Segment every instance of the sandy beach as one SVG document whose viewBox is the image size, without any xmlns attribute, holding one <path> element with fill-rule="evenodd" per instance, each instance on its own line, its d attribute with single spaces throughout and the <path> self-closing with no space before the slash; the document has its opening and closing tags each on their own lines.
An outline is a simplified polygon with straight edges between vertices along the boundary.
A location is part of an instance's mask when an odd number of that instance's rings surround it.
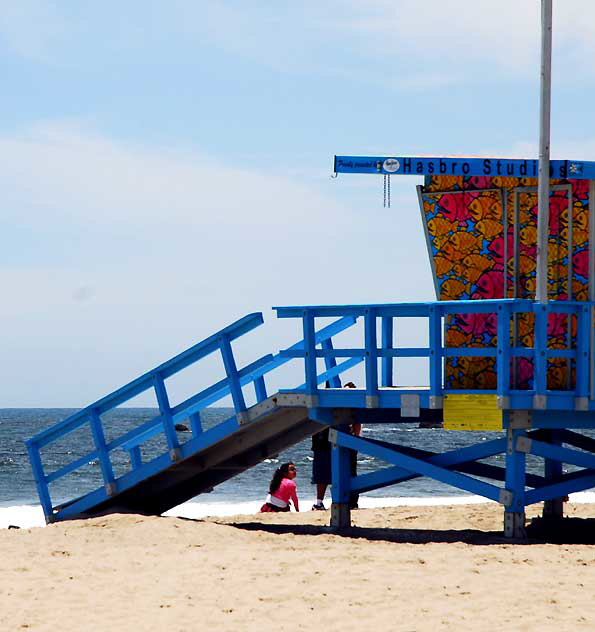
<svg viewBox="0 0 595 632">
<path fill-rule="evenodd" d="M 29 529 L 0 530 L 0 630 L 142 630 L 146 631 L 241 630 L 394 630 L 405 631 L 448 630 L 595 630 L 595 605 L 592 598 L 595 581 L 595 546 L 580 544 L 509 543 L 500 537 L 502 509 L 494 504 L 433 507 L 399 507 L 353 511 L 353 528 L 341 536 L 328 530 L 328 512 L 248 515 L 200 520 L 120 514 Z M 595 517 L 595 505 L 567 504 L 566 516 Z"/>
</svg>

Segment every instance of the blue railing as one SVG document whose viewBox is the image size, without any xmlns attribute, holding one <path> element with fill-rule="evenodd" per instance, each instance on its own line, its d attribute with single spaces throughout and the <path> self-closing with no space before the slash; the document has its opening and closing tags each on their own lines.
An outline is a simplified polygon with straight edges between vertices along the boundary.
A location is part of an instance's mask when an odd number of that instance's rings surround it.
<svg viewBox="0 0 595 632">
<path fill-rule="evenodd" d="M 346 405 L 369 407 L 400 407 L 402 394 L 418 393 L 423 407 L 438 407 L 437 400 L 449 392 L 464 393 L 492 393 L 501 397 L 505 408 L 532 408 L 536 396 L 547 396 L 552 403 L 551 407 L 572 410 L 589 408 L 593 399 L 592 375 L 593 359 L 593 302 L 555 301 L 544 304 L 518 299 L 503 299 L 395 304 L 290 307 L 275 307 L 279 318 L 301 318 L 305 345 L 304 349 L 287 349 L 280 352 L 282 357 L 303 359 L 305 380 L 301 390 L 305 393 L 319 396 L 319 406 Z M 444 359 L 464 357 L 494 358 L 497 375 L 496 389 L 469 390 L 450 389 L 444 379 Z M 443 334 L 449 317 L 463 314 L 493 314 L 497 317 L 495 345 L 466 347 L 445 346 Z M 318 348 L 314 337 L 316 318 L 346 317 L 363 320 L 362 345 L 355 348 L 333 348 L 328 345 Z M 327 367 L 337 368 L 337 359 L 344 358 L 338 376 L 357 360 L 365 362 L 365 384 L 356 391 L 333 393 L 317 387 L 321 382 L 317 369 L 317 358 L 324 358 Z M 396 392 L 393 365 L 393 358 L 428 358 L 428 370 L 424 389 L 401 387 Z M 399 318 L 425 318 L 429 344 L 422 347 L 395 347 L 393 334 Z M 547 326 L 550 314 L 565 314 L 576 318 L 576 337 L 565 349 L 549 349 Z M 562 358 L 573 362 L 576 376 L 572 388 L 565 390 L 547 390 L 548 360 Z M 534 315 L 534 340 L 532 348 L 511 343 L 514 319 L 527 312 Z M 512 358 L 529 358 L 533 364 L 532 388 L 520 390 L 512 387 L 510 379 Z"/>
<path fill-rule="evenodd" d="M 290 360 L 289 356 L 268 354 L 241 368 L 237 368 L 231 342 L 262 324 L 263 318 L 261 312 L 246 316 L 131 382 L 28 440 L 27 447 L 41 503 L 47 520 L 51 521 L 55 512 L 48 485 L 97 460 L 105 486 L 93 496 L 96 501 L 115 494 L 134 485 L 143 476 L 126 473 L 115 476 L 112 458 L 114 450 L 125 450 L 128 454 L 132 473 L 140 472 L 143 467 L 151 464 L 143 464 L 140 448 L 142 444 L 160 434 L 165 436 L 170 462 L 186 457 L 175 428 L 176 423 L 186 420 L 190 421 L 193 439 L 210 434 L 209 440 L 218 440 L 244 422 L 247 408 L 242 387 L 252 384 L 258 404 L 268 398 L 264 375 Z M 226 377 L 175 406 L 171 406 L 165 380 L 217 350 L 221 353 Z M 102 416 L 140 394 L 154 390 L 159 409 L 158 415 L 110 441 L 107 440 Z M 41 450 L 84 426 L 91 429 L 93 448 L 78 458 L 47 474 L 43 465 Z M 233 402 L 235 417 L 222 423 L 216 428 L 203 432 L 201 417 L 201 410 L 230 395 Z M 334 335 L 351 326 L 356 321 L 353 316 L 345 316 L 314 333 L 312 341 L 326 346 Z M 335 379 L 342 368 L 336 366 L 319 379 Z M 303 340 L 290 347 L 289 352 L 298 352 L 305 346 Z M 160 467 L 164 462 L 160 455 L 151 462 Z M 156 468 L 145 468 L 145 475 L 153 473 Z"/>
</svg>

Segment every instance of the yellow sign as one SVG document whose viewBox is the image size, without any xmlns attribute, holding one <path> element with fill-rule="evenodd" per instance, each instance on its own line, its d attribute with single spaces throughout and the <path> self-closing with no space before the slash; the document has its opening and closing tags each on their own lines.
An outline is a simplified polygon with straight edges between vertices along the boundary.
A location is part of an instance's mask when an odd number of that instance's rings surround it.
<svg viewBox="0 0 595 632">
<path fill-rule="evenodd" d="M 489 394 L 447 394 L 444 400 L 444 428 L 454 430 L 477 431 L 501 431 L 503 426 L 503 413 L 497 404 L 497 395 Z"/>
</svg>

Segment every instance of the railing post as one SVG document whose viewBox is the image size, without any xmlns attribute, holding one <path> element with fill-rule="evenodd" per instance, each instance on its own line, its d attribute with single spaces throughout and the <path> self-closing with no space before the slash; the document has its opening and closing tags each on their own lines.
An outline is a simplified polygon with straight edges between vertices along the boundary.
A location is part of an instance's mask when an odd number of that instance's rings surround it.
<svg viewBox="0 0 595 632">
<path fill-rule="evenodd" d="M 533 400 L 533 408 L 538 409 L 543 409 L 547 408 L 546 390 L 547 386 L 547 337 L 548 309 L 547 304 L 537 303 L 534 306 L 535 320 L 534 343 L 534 388 L 535 394 Z"/>
<path fill-rule="evenodd" d="M 142 465 L 142 457 L 139 445 L 135 445 L 128 450 L 132 469 L 139 469 Z"/>
<path fill-rule="evenodd" d="M 324 356 L 326 371 L 336 367 L 337 363 L 336 358 Z M 336 388 L 341 388 L 341 381 L 340 376 L 336 375 L 330 378 L 330 383 L 331 387 Z M 332 339 L 329 338 L 321 341 L 321 345 L 322 349 L 327 350 L 333 350 L 333 346 Z"/>
<path fill-rule="evenodd" d="M 378 405 L 378 365 L 377 361 L 378 355 L 377 335 L 376 326 L 376 310 L 371 307 L 365 309 L 364 317 L 365 341 L 365 354 L 366 392 L 366 408 L 376 408 Z"/>
<path fill-rule="evenodd" d="M 28 440 L 26 443 L 30 461 L 40 501 L 45 517 L 46 523 L 51 522 L 53 514 L 53 507 L 44 471 L 38 446 L 34 441 Z"/>
<path fill-rule="evenodd" d="M 509 408 L 510 376 L 511 369 L 510 362 L 510 307 L 507 303 L 498 305 L 497 320 L 497 357 L 496 361 L 497 377 L 497 391 L 500 407 L 505 409 Z"/>
<path fill-rule="evenodd" d="M 383 316 L 381 319 L 381 348 L 384 350 L 389 350 L 393 349 L 393 317 L 387 316 Z M 393 356 L 383 356 L 381 360 L 381 385 L 384 387 L 390 387 L 394 386 L 393 361 Z"/>
<path fill-rule="evenodd" d="M 100 415 L 96 408 L 92 408 L 89 413 L 91 429 L 95 445 L 99 455 L 99 461 L 104 482 L 105 489 L 108 496 L 113 496 L 116 492 L 116 485 L 112 466 L 108 449 L 106 443 Z"/>
<path fill-rule="evenodd" d="M 442 360 L 443 356 L 442 337 L 442 321 L 440 308 L 436 305 L 429 307 L 429 318 L 428 322 L 429 328 L 429 382 L 430 408 L 440 408 L 442 393 L 443 393 L 442 376 Z"/>
<path fill-rule="evenodd" d="M 153 384 L 161 416 L 162 423 L 168 447 L 171 461 L 177 461 L 180 457 L 180 448 L 172 416 L 169 400 L 163 379 L 159 374 L 154 374 L 153 379 Z"/>
<path fill-rule="evenodd" d="M 261 375 L 253 381 L 255 392 L 257 402 L 261 402 L 267 399 L 267 393 L 265 381 L 263 376 Z"/>
<path fill-rule="evenodd" d="M 237 419 L 239 424 L 243 424 L 245 420 L 246 405 L 233 353 L 229 339 L 226 335 L 221 335 L 219 338 L 220 349 L 227 377 Z"/>
<path fill-rule="evenodd" d="M 312 396 L 316 396 L 318 389 L 317 371 L 316 350 L 315 330 L 314 323 L 314 317 L 310 310 L 303 310 L 303 323 L 305 374 L 306 393 Z"/>
<path fill-rule="evenodd" d="M 590 340 L 592 323 L 591 320 L 591 308 L 588 306 L 580 306 L 577 313 L 576 366 L 576 397 L 575 408 L 580 410 L 587 409 L 588 405 L 587 399 L 589 395 L 590 367 Z M 571 328 L 572 316 L 568 316 L 568 327 Z"/>
<path fill-rule="evenodd" d="M 193 438 L 202 434 L 203 431 L 200 411 L 196 411 L 189 416 Z"/>
</svg>

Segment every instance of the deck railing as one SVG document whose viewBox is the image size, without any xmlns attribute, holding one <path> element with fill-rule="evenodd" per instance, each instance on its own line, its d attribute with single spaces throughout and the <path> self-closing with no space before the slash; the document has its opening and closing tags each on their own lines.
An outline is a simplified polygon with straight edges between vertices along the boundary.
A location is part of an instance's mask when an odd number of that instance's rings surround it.
<svg viewBox="0 0 595 632">
<path fill-rule="evenodd" d="M 428 368 L 424 390 L 401 386 L 400 392 L 416 392 L 423 396 L 425 407 L 440 407 L 440 398 L 449 393 L 493 393 L 501 398 L 502 408 L 538 408 L 545 397 L 549 397 L 557 408 L 586 410 L 593 397 L 593 302 L 553 301 L 546 304 L 520 299 L 502 299 L 396 304 L 275 307 L 279 318 L 301 318 L 305 345 L 303 349 L 287 349 L 280 352 L 281 357 L 303 358 L 305 382 L 302 387 L 303 392 L 315 396 L 322 395 L 321 403 L 338 400 L 336 394 L 332 395 L 317 387 L 321 382 L 317 367 L 317 358 L 324 358 L 326 365 L 335 367 L 337 359 L 345 359 L 339 366 L 341 374 L 357 359 L 365 362 L 365 384 L 359 386 L 359 393 L 343 393 L 339 396 L 344 404 L 348 401 L 371 408 L 400 402 L 396 393 L 380 392 L 382 387 L 395 387 L 393 358 L 428 358 Z M 445 383 L 444 360 L 465 356 L 477 358 L 494 358 L 497 376 L 496 389 L 453 389 Z M 488 346 L 446 346 L 444 333 L 448 318 L 463 314 L 488 314 L 496 317 L 495 344 Z M 350 316 L 363 321 L 362 344 L 355 348 L 331 348 L 327 345 L 317 349 L 314 338 L 316 318 Z M 419 318 L 427 320 L 428 345 L 421 347 L 394 346 L 393 334 L 402 318 Z M 576 318 L 576 334 L 565 348 L 551 348 L 548 344 L 548 318 L 553 314 L 566 314 L 569 328 L 571 318 Z M 571 387 L 563 390 L 547 390 L 548 360 L 563 359 L 573 363 L 576 377 Z M 518 389 L 511 385 L 511 361 L 516 358 L 528 358 L 533 364 L 532 388 Z M 515 319 L 524 314 L 534 314 L 533 347 L 524 346 L 515 342 L 513 332 Z"/>
</svg>

